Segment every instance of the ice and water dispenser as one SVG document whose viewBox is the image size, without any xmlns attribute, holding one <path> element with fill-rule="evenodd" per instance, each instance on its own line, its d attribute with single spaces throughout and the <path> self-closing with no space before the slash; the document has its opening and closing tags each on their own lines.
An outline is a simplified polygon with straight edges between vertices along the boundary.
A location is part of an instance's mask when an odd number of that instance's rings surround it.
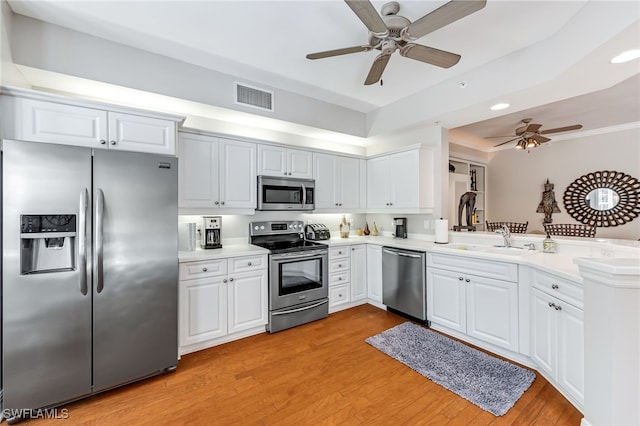
<svg viewBox="0 0 640 426">
<path fill-rule="evenodd" d="M 27 274 L 57 272 L 74 270 L 76 263 L 75 255 L 76 233 L 76 215 L 21 215 L 21 257 L 21 275 Z"/>
</svg>

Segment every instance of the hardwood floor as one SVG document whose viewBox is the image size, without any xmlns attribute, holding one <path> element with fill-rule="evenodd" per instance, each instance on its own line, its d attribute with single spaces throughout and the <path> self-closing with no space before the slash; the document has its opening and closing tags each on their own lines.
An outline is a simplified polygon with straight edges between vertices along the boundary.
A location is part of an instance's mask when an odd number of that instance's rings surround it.
<svg viewBox="0 0 640 426">
<path fill-rule="evenodd" d="M 540 375 L 510 411 L 502 417 L 496 417 L 434 383 L 365 343 L 366 338 L 407 320 L 367 304 L 358 307 L 332 314 L 326 319 L 274 334 L 262 334 L 187 355 L 182 358 L 176 372 L 153 378 L 67 405 L 69 417 L 67 421 L 38 419 L 22 423 L 37 426 L 52 424 L 95 425 L 131 424 L 142 425 L 172 424 L 176 425 L 237 424 L 283 425 L 328 424 L 487 425 L 533 424 L 546 425 L 579 425 L 582 415 Z"/>
</svg>

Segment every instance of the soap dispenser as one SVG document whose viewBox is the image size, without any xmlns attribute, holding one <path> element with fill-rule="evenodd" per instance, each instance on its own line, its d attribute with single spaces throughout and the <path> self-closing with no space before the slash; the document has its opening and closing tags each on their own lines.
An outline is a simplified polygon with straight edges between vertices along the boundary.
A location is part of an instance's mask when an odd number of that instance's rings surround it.
<svg viewBox="0 0 640 426">
<path fill-rule="evenodd" d="M 549 234 L 547 234 L 546 238 L 542 241 L 543 251 L 545 253 L 555 253 L 556 251 L 556 245 L 555 241 L 551 238 Z"/>
</svg>

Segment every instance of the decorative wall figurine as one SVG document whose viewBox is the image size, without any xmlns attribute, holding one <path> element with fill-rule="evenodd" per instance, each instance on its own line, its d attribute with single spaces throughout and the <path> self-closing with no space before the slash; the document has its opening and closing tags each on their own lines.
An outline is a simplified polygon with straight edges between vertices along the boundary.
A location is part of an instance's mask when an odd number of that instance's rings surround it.
<svg viewBox="0 0 640 426">
<path fill-rule="evenodd" d="M 475 227 L 473 224 L 472 216 L 474 209 L 476 198 L 476 192 L 465 192 L 460 198 L 458 209 L 458 225 L 453 227 L 453 231 L 459 231 L 464 229 L 468 230 L 475 231 Z M 462 212 L 466 207 L 466 226 L 462 226 Z"/>
<path fill-rule="evenodd" d="M 555 199 L 554 188 L 554 184 L 550 183 L 548 179 L 544 185 L 544 190 L 542 195 L 542 199 L 537 208 L 536 212 L 540 213 L 544 213 L 545 216 L 542 223 L 552 223 L 552 213 L 559 213 L 561 212 Z"/>
</svg>

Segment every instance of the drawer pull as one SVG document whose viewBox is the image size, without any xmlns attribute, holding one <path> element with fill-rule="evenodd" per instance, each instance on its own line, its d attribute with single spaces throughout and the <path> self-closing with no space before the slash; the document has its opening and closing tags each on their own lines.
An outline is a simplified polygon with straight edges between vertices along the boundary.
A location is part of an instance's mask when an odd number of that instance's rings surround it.
<svg viewBox="0 0 640 426">
<path fill-rule="evenodd" d="M 338 267 L 341 268 L 342 266 L 342 264 L 338 264 Z"/>
<path fill-rule="evenodd" d="M 229 278 L 229 281 L 232 282 L 235 280 L 233 278 Z"/>
<path fill-rule="evenodd" d="M 548 303 L 549 307 L 553 307 L 556 311 L 558 311 L 562 310 L 561 306 L 554 304 L 556 303 L 550 302 Z"/>
<path fill-rule="evenodd" d="M 549 302 L 548 305 L 549 307 L 553 307 L 556 305 L 552 302 Z"/>
<path fill-rule="evenodd" d="M 551 288 L 555 290 L 558 290 L 559 288 L 558 284 L 552 284 Z"/>
<path fill-rule="evenodd" d="M 465 282 L 469 283 L 470 281 L 471 280 L 467 278 L 466 280 L 465 278 Z"/>
<path fill-rule="evenodd" d="M 338 277 L 338 280 L 341 281 L 342 279 L 342 277 Z"/>
<path fill-rule="evenodd" d="M 337 295 L 341 298 L 342 296 L 342 294 Z"/>
<path fill-rule="evenodd" d="M 208 268 L 204 267 L 202 269 L 203 272 L 207 272 L 208 270 Z"/>
<path fill-rule="evenodd" d="M 459 281 L 463 281 L 464 278 L 463 277 L 459 277 L 458 279 Z"/>
<path fill-rule="evenodd" d="M 252 266 L 252 262 L 248 262 L 248 266 Z"/>
<path fill-rule="evenodd" d="M 223 279 L 223 283 L 227 283 L 227 279 L 225 279 L 227 278 Z"/>
</svg>

